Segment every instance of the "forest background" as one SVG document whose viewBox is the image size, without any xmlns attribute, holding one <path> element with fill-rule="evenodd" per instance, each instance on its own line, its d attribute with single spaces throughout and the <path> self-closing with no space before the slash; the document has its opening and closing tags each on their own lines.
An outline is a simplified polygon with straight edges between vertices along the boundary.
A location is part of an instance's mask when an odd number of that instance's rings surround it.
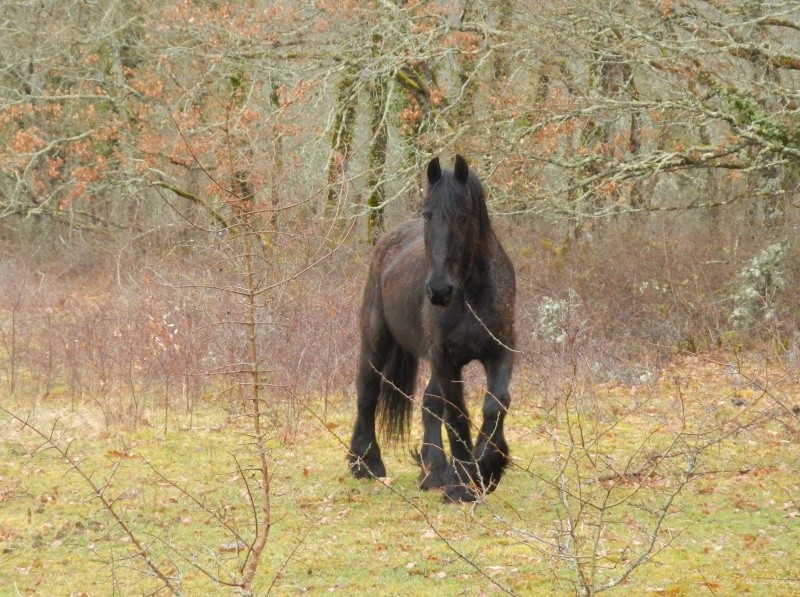
<svg viewBox="0 0 800 597">
<path fill-rule="evenodd" d="M 513 408 L 530 408 L 525 441 L 545 441 L 566 465 L 528 474 L 552 488 L 559 511 L 556 538 L 533 540 L 551 586 L 585 595 L 629 581 L 630 574 L 672 542 L 660 539 L 674 499 L 663 501 L 642 531 L 642 557 L 602 563 L 607 526 L 581 508 L 595 499 L 567 491 L 567 477 L 611 481 L 606 494 L 672 476 L 674 483 L 649 487 L 658 496 L 680 496 L 709 450 L 743 431 L 768 434 L 792 455 L 768 454 L 765 465 L 788 474 L 798 465 L 796 370 L 800 358 L 797 225 L 800 166 L 800 3 L 791 0 L 531 1 L 505 0 L 415 1 L 26 1 L 2 0 L 0 49 L 0 366 L 8 450 L 28 436 L 44 441 L 18 450 L 31 464 L 44 445 L 71 469 L 83 470 L 68 452 L 77 428 L 99 442 L 144 428 L 163 435 L 224 411 L 226 427 L 245 434 L 253 468 L 236 464 L 252 531 L 249 535 L 215 510 L 214 518 L 244 546 L 225 556 L 237 562 L 224 582 L 210 563 L 193 564 L 216 583 L 251 590 L 269 538 L 271 465 L 310 428 L 338 438 L 325 454 L 343 473 L 357 350 L 357 312 L 371 246 L 387 228 L 416 215 L 424 189 L 424 166 L 432 156 L 464 155 L 486 185 L 493 221 L 516 266 L 518 355 Z M 652 415 L 643 402 L 618 406 L 647 387 L 671 418 L 684 396 L 676 376 L 699 377 L 718 364 L 717 391 L 747 412 L 723 420 L 682 416 L 671 443 L 651 449 L 647 433 L 616 461 L 591 459 L 600 442 L 562 438 L 585 415 L 618 405 L 591 428 L 597 439 L 608 425 Z M 114 474 L 93 462 L 83 480 L 140 565 L 130 578 L 104 555 L 117 587 L 144 579 L 179 594 L 183 577 L 153 555 L 166 541 L 144 540 L 111 497 Z M 491 590 L 529 590 L 444 541 Z M 39 500 L 53 491 L 23 490 L 8 468 L 3 475 L 0 499 Z M 33 535 L 0 526 L 0 538 L 22 550 Z M 791 515 L 800 495 L 795 482 L 780 487 Z M 116 464 L 142 455 L 106 445 Z M 281 586 L 274 563 L 267 587 Z M 665 472 L 669 454 L 684 463 Z M 607 391 L 612 395 L 600 407 L 591 400 Z M 20 575 L 16 555 L 3 561 Z M 442 535 L 425 510 L 422 522 Z M 729 470 L 761 470 L 739 462 Z"/>
</svg>

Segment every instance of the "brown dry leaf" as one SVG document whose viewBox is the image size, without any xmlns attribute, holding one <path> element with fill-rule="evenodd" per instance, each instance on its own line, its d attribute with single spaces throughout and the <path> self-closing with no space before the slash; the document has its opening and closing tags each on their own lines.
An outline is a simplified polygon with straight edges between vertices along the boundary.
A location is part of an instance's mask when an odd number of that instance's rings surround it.
<svg viewBox="0 0 800 597">
<path fill-rule="evenodd" d="M 734 504 L 735 508 L 742 510 L 755 511 L 760 509 L 758 505 L 750 501 L 745 498 L 740 496 L 735 500 Z"/>
<path fill-rule="evenodd" d="M 4 502 L 16 489 L 19 485 L 19 480 L 12 480 L 1 487 L 0 488 L 0 503 Z"/>
<path fill-rule="evenodd" d="M 757 540 L 757 536 L 750 534 L 743 534 L 741 537 L 744 542 L 745 543 L 747 548 L 751 547 L 753 543 Z"/>
</svg>

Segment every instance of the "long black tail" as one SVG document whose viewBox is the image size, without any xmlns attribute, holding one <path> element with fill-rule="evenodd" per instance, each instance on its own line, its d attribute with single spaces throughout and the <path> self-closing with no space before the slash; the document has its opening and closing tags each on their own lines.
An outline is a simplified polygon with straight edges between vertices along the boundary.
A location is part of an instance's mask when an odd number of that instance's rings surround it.
<svg viewBox="0 0 800 597">
<path fill-rule="evenodd" d="M 418 365 L 418 359 L 411 354 L 404 351 L 399 345 L 394 344 L 391 349 L 386 363 L 383 368 L 381 390 L 377 408 L 379 424 L 382 433 L 389 439 L 406 437 L 410 427 L 413 408 L 413 396 L 416 381 Z"/>
</svg>

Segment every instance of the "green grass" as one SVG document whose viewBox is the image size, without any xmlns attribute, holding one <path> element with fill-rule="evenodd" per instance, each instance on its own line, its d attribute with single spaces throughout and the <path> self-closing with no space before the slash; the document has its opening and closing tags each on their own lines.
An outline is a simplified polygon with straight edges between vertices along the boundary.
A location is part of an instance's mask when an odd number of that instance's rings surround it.
<svg viewBox="0 0 800 597">
<path fill-rule="evenodd" d="M 416 490 L 417 471 L 404 445 L 384 449 L 390 478 L 383 483 L 352 480 L 343 459 L 352 417 L 350 404 L 334 405 L 324 423 L 310 411 L 301 417 L 297 433 L 287 432 L 283 421 L 270 442 L 272 530 L 256 583 L 257 593 L 411 595 L 572 594 L 574 576 L 568 560 L 554 548 L 566 511 L 555 484 L 560 463 L 573 445 L 585 444 L 589 450 L 575 449 L 566 472 L 574 496 L 566 502 L 577 523 L 577 551 L 582 555 L 599 554 L 598 582 L 615 577 L 646 548 L 660 506 L 679 483 L 688 450 L 706 440 L 719 439 L 700 452 L 693 476 L 671 504 L 655 543 L 660 551 L 609 595 L 800 595 L 797 561 L 800 554 L 800 448 L 796 418 L 760 392 L 733 388 L 713 368 L 694 365 L 649 386 L 637 388 L 589 386 L 572 391 L 568 407 L 543 408 L 549 401 L 534 394 L 518 396 L 507 429 L 515 463 L 497 491 L 479 505 L 444 505 L 440 493 Z M 117 469 L 105 493 L 163 571 L 170 572 L 188 595 L 232 593 L 205 573 L 229 580 L 235 575 L 240 556 L 225 549 L 234 540 L 211 511 L 249 537 L 250 512 L 232 455 L 246 468 L 255 462 L 245 418 L 229 418 L 218 405 L 204 405 L 193 418 L 194 428 L 177 415 L 166 435 L 160 426 L 105 430 L 92 422 L 92 409 L 80 405 L 74 413 L 55 401 L 37 405 L 31 420 L 39 429 L 63 429 L 62 445 L 74 438 L 70 452 L 100 485 Z M 36 450 L 43 443 L 18 423 L 5 418 L 0 433 L 0 583 L 1 595 L 66 595 L 145 594 L 158 587 L 126 537 L 83 480 L 52 450 Z M 675 454 L 661 461 L 652 477 L 597 480 L 630 460 L 633 471 L 672 445 Z M 594 543 L 601 500 L 630 497 L 605 513 L 598 541 Z M 20 400 L 3 406 L 22 414 L 31 402 Z M 685 419 L 691 432 L 672 444 Z M 791 398 L 797 388 L 776 386 L 775 391 Z M 745 407 L 733 405 L 730 397 L 742 397 Z"/>
</svg>

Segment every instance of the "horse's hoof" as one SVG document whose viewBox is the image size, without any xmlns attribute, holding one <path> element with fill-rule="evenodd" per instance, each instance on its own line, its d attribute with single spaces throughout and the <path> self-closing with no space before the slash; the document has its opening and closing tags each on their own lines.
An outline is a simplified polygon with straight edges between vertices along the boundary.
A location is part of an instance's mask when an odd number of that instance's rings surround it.
<svg viewBox="0 0 800 597">
<path fill-rule="evenodd" d="M 412 449 L 411 454 L 412 459 L 421 469 L 419 477 L 419 489 L 424 490 L 439 489 L 445 485 L 446 469 L 446 462 L 443 457 L 438 459 L 434 458 L 432 462 L 424 462 L 420 451 Z"/>
<path fill-rule="evenodd" d="M 477 461 L 480 473 L 479 481 L 487 494 L 493 492 L 497 487 L 509 463 L 509 453 L 507 444 L 503 438 L 496 439 L 492 449 L 488 448 L 486 439 L 482 437 L 475 449 L 474 454 Z"/>
<path fill-rule="evenodd" d="M 419 488 L 422 490 L 441 489 L 445 484 L 444 475 L 435 473 L 433 471 L 426 473 L 424 471 L 420 473 L 419 484 Z"/>
<path fill-rule="evenodd" d="M 444 501 L 450 503 L 468 503 L 477 501 L 480 497 L 475 488 L 462 485 L 449 485 L 444 487 Z"/>
<path fill-rule="evenodd" d="M 370 479 L 384 477 L 386 476 L 386 468 L 382 461 L 378 461 L 374 460 L 370 461 L 366 461 L 362 459 L 355 459 L 350 461 L 350 468 L 353 475 L 356 479 Z"/>
</svg>

